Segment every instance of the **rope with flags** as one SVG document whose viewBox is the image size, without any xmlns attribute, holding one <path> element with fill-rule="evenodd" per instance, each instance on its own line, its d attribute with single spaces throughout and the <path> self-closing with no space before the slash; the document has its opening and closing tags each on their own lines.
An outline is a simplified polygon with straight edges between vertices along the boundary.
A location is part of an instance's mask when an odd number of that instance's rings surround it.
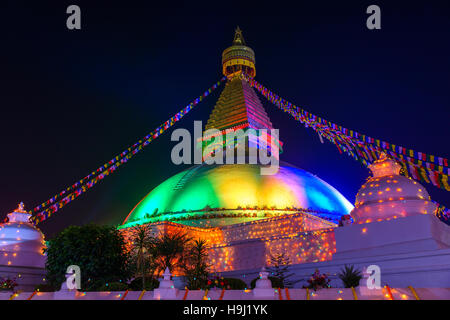
<svg viewBox="0 0 450 320">
<path fill-rule="evenodd" d="M 253 79 L 244 76 L 245 80 L 262 95 L 280 109 L 288 113 L 298 121 L 311 128 L 317 132 L 322 143 L 324 137 L 335 145 L 340 153 L 346 153 L 353 158 L 367 167 L 383 153 L 389 154 L 394 159 L 402 166 L 402 173 L 407 177 L 411 177 L 422 182 L 430 183 L 439 188 L 450 191 L 449 181 L 450 169 L 448 165 L 448 159 L 420 152 L 373 138 L 343 127 L 311 113 L 291 103 L 280 97 Z M 437 208 L 435 213 L 438 218 L 446 224 L 450 225 L 450 210 L 441 205 L 436 202 Z"/>
<path fill-rule="evenodd" d="M 280 109 L 288 113 L 307 127 L 310 127 L 318 133 L 320 137 L 324 137 L 335 145 L 338 149 L 340 153 L 345 153 L 367 166 L 379 157 L 380 153 L 384 152 L 396 160 L 402 165 L 405 176 L 410 176 L 417 180 L 435 185 L 436 187 L 450 191 L 448 180 L 450 169 L 448 165 L 448 159 L 419 152 L 376 139 L 348 129 L 317 116 L 287 101 L 260 84 L 255 80 L 251 78 L 246 78 L 250 85 L 266 98 Z"/>
<path fill-rule="evenodd" d="M 35 225 L 47 219 L 54 213 L 93 187 L 99 182 L 117 170 L 122 165 L 126 163 L 146 146 L 154 140 L 180 120 L 199 103 L 221 85 L 227 79 L 224 77 L 216 83 L 188 105 L 173 116 L 168 120 L 149 133 L 134 144 L 82 179 L 76 182 L 67 188 L 36 207 L 29 212 L 32 214 L 31 220 Z"/>
</svg>

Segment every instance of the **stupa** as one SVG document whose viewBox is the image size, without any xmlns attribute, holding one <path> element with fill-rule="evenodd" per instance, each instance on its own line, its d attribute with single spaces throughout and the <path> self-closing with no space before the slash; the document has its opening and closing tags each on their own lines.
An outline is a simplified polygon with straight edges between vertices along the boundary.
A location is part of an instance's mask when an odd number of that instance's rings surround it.
<svg viewBox="0 0 450 320">
<path fill-rule="evenodd" d="M 44 282 L 45 272 L 45 256 L 43 250 L 45 247 L 44 234 L 29 221 L 31 214 L 24 209 L 24 204 L 20 203 L 17 209 L 7 215 L 8 222 L 0 224 L 0 276 L 4 278 L 15 279 L 20 288 L 26 289 L 30 288 L 34 290 L 35 285 Z"/>
<path fill-rule="evenodd" d="M 285 246 L 298 248 L 303 253 L 296 253 L 291 257 L 293 264 L 308 261 L 322 261 L 328 259 L 332 253 L 332 238 L 322 231 L 336 226 L 343 215 L 349 215 L 354 206 L 336 189 L 315 175 L 288 163 L 280 162 L 277 174 L 261 175 L 261 168 L 266 166 L 258 157 L 253 163 L 249 161 L 230 164 L 206 164 L 196 165 L 173 176 L 154 188 L 129 214 L 120 228 L 126 231 L 136 225 L 149 224 L 158 233 L 182 231 L 207 241 L 214 270 L 219 272 L 251 268 L 261 269 L 267 262 L 271 253 Z M 234 141 L 227 141 L 226 132 L 241 130 L 246 134 L 244 160 L 249 160 L 252 151 L 262 149 L 275 156 L 282 152 L 283 144 L 271 130 L 273 126 L 258 96 L 245 79 L 256 75 L 254 51 L 246 45 L 242 32 L 238 27 L 231 46 L 224 50 L 222 57 L 222 70 L 228 80 L 206 124 L 203 139 L 200 143 L 204 148 L 238 148 Z M 208 130 L 215 129 L 215 136 L 223 135 L 223 145 L 208 138 Z M 261 142 L 259 132 L 264 128 L 268 133 Z"/>
<path fill-rule="evenodd" d="M 350 213 L 357 223 L 367 223 L 373 221 L 379 221 L 421 214 L 432 214 L 436 211 L 436 206 L 431 200 L 429 195 L 424 186 L 410 178 L 400 175 L 401 166 L 393 160 L 388 158 L 386 154 L 382 154 L 380 158 L 370 165 L 369 168 L 372 172 L 373 176 L 368 179 L 366 183 L 363 184 L 356 197 L 355 208 Z"/>
</svg>

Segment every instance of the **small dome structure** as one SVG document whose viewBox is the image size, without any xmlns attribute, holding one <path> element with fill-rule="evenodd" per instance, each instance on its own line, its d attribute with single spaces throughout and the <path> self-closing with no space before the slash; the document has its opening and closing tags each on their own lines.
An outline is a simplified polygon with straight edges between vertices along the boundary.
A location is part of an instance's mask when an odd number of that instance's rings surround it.
<svg viewBox="0 0 450 320">
<path fill-rule="evenodd" d="M 44 237 L 43 233 L 32 224 L 29 221 L 31 214 L 24 210 L 24 206 L 22 202 L 14 212 L 8 214 L 8 222 L 0 224 L 0 265 L 15 267 L 15 266 L 26 267 L 37 267 L 42 268 L 45 264 L 45 258 L 43 250 L 45 248 Z"/>
<path fill-rule="evenodd" d="M 436 205 L 432 203 L 429 194 L 421 184 L 414 180 L 400 175 L 401 166 L 396 162 L 383 154 L 380 159 L 371 164 L 369 168 L 374 175 L 363 184 L 356 197 L 355 207 L 350 214 L 357 223 L 365 223 L 403 217 L 420 214 L 432 214 L 436 209 Z"/>
</svg>

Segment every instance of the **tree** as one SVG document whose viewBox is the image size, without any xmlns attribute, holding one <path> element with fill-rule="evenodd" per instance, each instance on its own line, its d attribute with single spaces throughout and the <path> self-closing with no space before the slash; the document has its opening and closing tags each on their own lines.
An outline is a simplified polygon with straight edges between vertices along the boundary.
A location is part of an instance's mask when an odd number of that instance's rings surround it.
<svg viewBox="0 0 450 320">
<path fill-rule="evenodd" d="M 173 234 L 165 234 L 155 239 L 155 242 L 153 248 L 153 254 L 155 258 L 156 267 L 155 269 L 158 274 L 162 273 L 167 267 L 173 274 L 174 270 L 179 270 L 183 268 L 185 262 L 187 251 L 188 245 L 191 240 L 185 233 L 178 232 Z"/>
<path fill-rule="evenodd" d="M 145 289 L 146 287 L 145 281 L 148 274 L 153 275 L 155 268 L 154 258 L 152 254 L 155 242 L 155 238 L 153 236 L 151 228 L 147 225 L 139 225 L 141 226 L 136 226 L 131 229 L 131 240 L 132 244 L 131 251 L 131 257 L 133 264 L 134 269 L 136 274 L 142 276 L 142 288 Z"/>
<path fill-rule="evenodd" d="M 65 279 L 65 274 L 69 265 L 79 265 L 81 272 L 81 288 L 89 288 L 90 284 L 94 282 L 98 283 L 103 282 L 124 281 L 128 280 L 131 274 L 129 266 L 129 254 L 127 253 L 125 240 L 123 236 L 116 228 L 107 226 L 101 226 L 91 224 L 83 226 L 70 226 L 48 241 L 48 246 L 46 250 L 47 256 L 46 268 L 48 281 L 54 288 L 59 288 Z"/>
<path fill-rule="evenodd" d="M 274 255 L 270 254 L 270 259 L 272 263 L 272 267 L 269 267 L 268 270 L 271 273 L 272 277 L 276 278 L 280 280 L 281 288 L 292 287 L 292 285 L 301 280 L 293 281 L 287 279 L 295 274 L 289 272 L 289 268 L 291 263 L 290 258 L 284 253 L 279 253 Z"/>
<path fill-rule="evenodd" d="M 208 281 L 209 270 L 210 266 L 207 262 L 207 258 L 208 258 L 206 242 L 205 240 L 195 240 L 187 250 L 187 256 L 183 268 L 185 272 L 185 275 L 189 289 L 192 290 L 206 289 Z"/>
</svg>

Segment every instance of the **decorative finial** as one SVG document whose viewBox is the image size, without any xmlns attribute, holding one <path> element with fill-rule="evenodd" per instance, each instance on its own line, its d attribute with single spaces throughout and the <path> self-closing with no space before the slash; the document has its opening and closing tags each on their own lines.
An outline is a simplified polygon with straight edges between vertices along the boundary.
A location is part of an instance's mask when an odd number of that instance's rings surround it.
<svg viewBox="0 0 450 320">
<path fill-rule="evenodd" d="M 18 209 L 17 207 L 16 212 L 26 213 L 25 208 L 24 210 L 25 206 L 23 202 L 20 202 L 18 205 Z"/>
<path fill-rule="evenodd" d="M 388 157 L 386 153 L 385 152 L 381 152 L 378 159 L 368 166 L 371 171 L 372 171 L 373 175 L 373 177 L 380 177 L 390 175 L 399 175 L 400 173 L 401 165 L 399 164 L 394 160 Z"/>
<path fill-rule="evenodd" d="M 242 30 L 241 30 L 238 25 L 235 31 L 235 37 L 234 35 L 233 45 L 245 45 L 245 41 L 242 34 Z"/>
<path fill-rule="evenodd" d="M 383 161 L 387 159 L 388 158 L 386 153 L 385 152 L 381 152 L 379 157 L 379 161 Z"/>
<path fill-rule="evenodd" d="M 17 209 L 7 215 L 9 222 L 29 222 L 29 218 L 31 217 L 31 214 L 25 210 L 25 206 L 23 202 L 20 202 L 18 205 Z"/>
</svg>

